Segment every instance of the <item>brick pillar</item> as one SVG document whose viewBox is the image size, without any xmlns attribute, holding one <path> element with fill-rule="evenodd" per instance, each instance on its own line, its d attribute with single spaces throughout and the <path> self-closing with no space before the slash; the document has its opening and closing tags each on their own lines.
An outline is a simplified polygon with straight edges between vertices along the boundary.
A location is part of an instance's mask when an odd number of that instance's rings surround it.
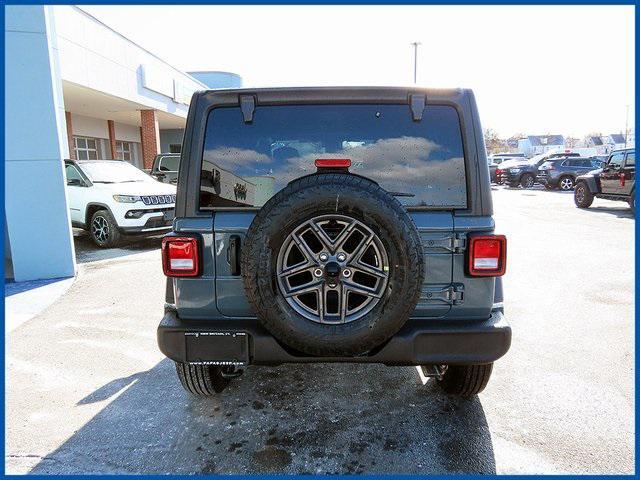
<svg viewBox="0 0 640 480">
<path fill-rule="evenodd" d="M 141 139 L 143 154 L 143 165 L 145 169 L 149 169 L 152 167 L 154 158 L 160 152 L 159 129 L 158 121 L 155 110 L 141 110 Z"/>
<path fill-rule="evenodd" d="M 108 125 L 109 143 L 110 145 L 111 159 L 116 159 L 116 142 L 115 127 L 115 123 L 112 119 L 107 121 Z"/>
<path fill-rule="evenodd" d="M 144 144 L 141 143 L 142 158 L 144 159 L 144 154 L 145 150 L 144 148 Z M 140 129 L 140 138 L 142 143 L 142 138 L 143 136 L 142 131 L 143 131 L 141 126 Z"/>
<path fill-rule="evenodd" d="M 76 160 L 76 155 L 73 137 L 73 132 L 71 112 L 65 111 L 66 128 L 68 140 L 69 154 L 69 159 Z"/>
</svg>

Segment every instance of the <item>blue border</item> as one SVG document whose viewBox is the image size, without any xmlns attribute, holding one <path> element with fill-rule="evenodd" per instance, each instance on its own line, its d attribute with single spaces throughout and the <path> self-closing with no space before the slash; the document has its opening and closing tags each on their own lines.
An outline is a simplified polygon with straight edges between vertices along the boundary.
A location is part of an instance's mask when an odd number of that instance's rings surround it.
<svg viewBox="0 0 640 480">
<path fill-rule="evenodd" d="M 529 2 L 471 1 L 460 2 L 450 1 L 426 2 L 420 1 L 404 1 L 394 4 L 387 1 L 352 1 L 348 2 L 328 1 L 324 2 L 312 1 L 281 1 L 274 3 L 266 1 L 236 2 L 192 1 L 179 5 L 343 5 L 465 5 L 469 6 L 480 5 L 550 5 L 565 6 L 588 5 L 636 5 L 636 1 L 616 1 L 612 3 L 605 3 L 601 1 L 564 1 L 559 3 L 548 1 Z M 5 413 L 5 399 L 6 365 L 5 358 L 7 338 L 3 295 L 1 321 L 5 333 L 4 340 L 1 344 L 2 380 L 0 387 L 3 408 L 0 413 L 2 424 L 6 432 Z M 638 383 L 638 347 L 640 336 L 638 332 L 638 307 L 637 302 L 638 285 L 636 281 L 635 334 L 635 399 L 637 399 Z M 392 475 L 360 475 L 367 479 L 412 478 L 448 478 L 448 476 Z M 106 1 L 84 0 L 79 3 L 86 5 L 131 5 L 131 2 L 119 1 Z M 35 5 L 71 5 L 71 2 L 31 2 L 8 2 L 3 1 L 2 5 L 16 5 L 20 4 Z M 638 457 L 638 405 L 636 400 L 635 409 L 635 443 L 634 448 L 636 462 Z M 605 476 L 597 475 L 549 475 L 548 478 L 600 478 Z M 176 5 L 174 1 L 158 0 L 154 2 L 144 1 L 135 2 L 135 5 Z M 638 42 L 636 37 L 635 44 L 635 64 L 636 68 L 635 111 L 638 112 L 637 76 Z M 77 475 L 72 478 L 100 478 L 109 479 L 133 475 Z M 2 441 L 2 477 L 15 477 L 12 475 L 6 475 L 6 445 Z M 276 479 L 284 477 L 284 475 L 232 475 L 237 479 L 257 477 Z M 4 199 L 5 187 L 5 163 L 0 171 L 0 190 Z M 2 95 L 4 106 L 5 58 L 5 51 L 3 47 L 2 52 Z M 0 145 L 4 153 L 5 139 L 5 128 L 0 135 Z M 637 475 L 612 475 L 605 478 L 635 478 Z M 484 477 L 483 475 L 457 475 L 456 478 L 471 478 Z M 163 479 L 167 476 L 151 475 L 142 475 L 146 478 Z M 530 475 L 504 475 L 509 478 L 528 478 Z M 635 231 L 636 235 L 635 246 L 638 245 L 639 228 L 636 222 Z M 636 253 L 635 260 L 635 272 L 640 265 L 640 258 Z M 314 478 L 308 475 L 290 475 L 286 477 L 303 478 Z M 635 25 L 638 26 L 639 10 L 635 8 Z M 0 16 L 5 25 L 5 12 L 3 7 Z M 0 238 L 0 246 L 4 249 L 4 233 Z M 5 218 L 5 205 L 3 201 L 2 208 L 2 217 Z M 3 290 L 6 282 L 3 274 L 2 281 Z M 42 475 L 35 475 L 34 478 L 47 478 Z M 175 477 L 188 478 L 185 476 L 171 475 Z"/>
</svg>

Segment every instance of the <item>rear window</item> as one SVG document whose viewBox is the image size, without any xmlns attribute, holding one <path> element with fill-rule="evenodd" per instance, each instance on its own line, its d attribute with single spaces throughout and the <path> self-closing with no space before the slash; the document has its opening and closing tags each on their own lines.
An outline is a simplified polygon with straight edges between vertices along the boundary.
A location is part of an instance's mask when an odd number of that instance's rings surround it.
<svg viewBox="0 0 640 480">
<path fill-rule="evenodd" d="M 466 208 L 467 202 L 464 155 L 459 116 L 451 106 L 427 105 L 421 121 L 413 121 L 409 106 L 405 105 L 315 105 L 257 106 L 251 123 L 245 123 L 240 107 L 213 108 L 207 120 L 201 175 L 200 208 L 205 209 L 221 207 L 259 207 L 292 180 L 316 172 L 314 161 L 319 158 L 348 158 L 353 162 L 349 172 L 367 177 L 377 182 L 387 191 L 395 193 L 399 201 L 407 207 Z"/>
</svg>

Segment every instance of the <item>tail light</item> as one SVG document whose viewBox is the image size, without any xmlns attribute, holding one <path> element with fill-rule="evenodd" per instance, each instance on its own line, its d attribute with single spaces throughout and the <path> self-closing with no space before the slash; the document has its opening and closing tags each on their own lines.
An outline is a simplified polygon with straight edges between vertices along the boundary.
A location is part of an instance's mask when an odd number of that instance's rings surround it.
<svg viewBox="0 0 640 480">
<path fill-rule="evenodd" d="M 472 276 L 500 276 L 504 275 L 506 268 L 507 241 L 505 235 L 490 235 L 486 236 L 469 236 L 468 273 Z"/>
<path fill-rule="evenodd" d="M 502 170 L 500 169 L 496 169 L 496 174 L 498 175 L 502 174 Z"/>
<path fill-rule="evenodd" d="M 162 261 L 164 274 L 169 277 L 194 277 L 200 275 L 199 254 L 199 247 L 197 238 L 189 237 L 165 237 L 162 241 Z"/>
</svg>

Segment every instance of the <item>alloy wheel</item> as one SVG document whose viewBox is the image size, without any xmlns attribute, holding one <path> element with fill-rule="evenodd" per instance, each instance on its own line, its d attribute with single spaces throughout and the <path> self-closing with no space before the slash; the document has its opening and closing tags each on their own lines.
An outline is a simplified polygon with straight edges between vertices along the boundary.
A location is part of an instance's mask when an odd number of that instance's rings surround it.
<svg viewBox="0 0 640 480">
<path fill-rule="evenodd" d="M 573 188 L 574 184 L 573 180 L 570 178 L 563 178 L 560 182 L 560 188 L 565 191 L 570 190 Z"/>
<path fill-rule="evenodd" d="M 296 228 L 287 236 L 280 249 L 277 261 L 277 278 L 280 291 L 289 305 L 299 314 L 312 321 L 319 323 L 349 323 L 363 317 L 377 305 L 385 292 L 389 276 L 389 263 L 386 251 L 379 237 L 368 227 L 358 220 L 344 215 L 323 215 L 306 221 Z"/>
<path fill-rule="evenodd" d="M 109 237 L 109 226 L 107 221 L 104 217 L 100 216 L 96 216 L 93 220 L 91 227 L 92 234 L 97 241 L 101 243 L 105 243 Z"/>
</svg>

